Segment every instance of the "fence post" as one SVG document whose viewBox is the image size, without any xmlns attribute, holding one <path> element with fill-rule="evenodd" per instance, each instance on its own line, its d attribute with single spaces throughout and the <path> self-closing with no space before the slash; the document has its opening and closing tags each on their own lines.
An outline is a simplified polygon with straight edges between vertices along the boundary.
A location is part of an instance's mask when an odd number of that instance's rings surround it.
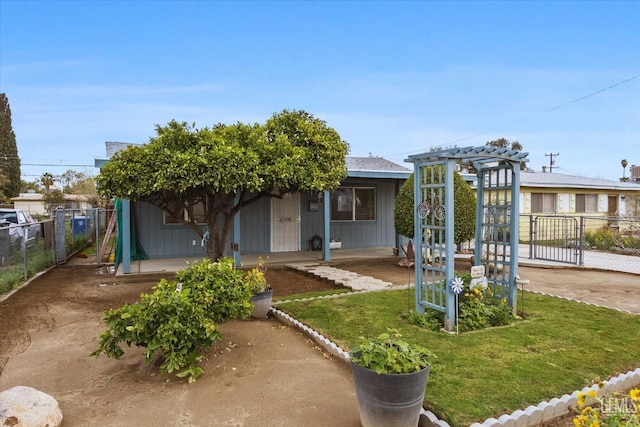
<svg viewBox="0 0 640 427">
<path fill-rule="evenodd" d="M 21 242 L 21 248 L 23 256 L 23 264 L 24 280 L 26 281 L 28 278 L 28 262 L 27 247 L 29 229 L 28 225 L 24 226 L 22 226 L 23 232 L 23 236 L 24 236 Z"/>
<path fill-rule="evenodd" d="M 533 250 L 534 244 L 533 246 L 534 234 L 534 224 L 533 215 L 529 215 L 529 259 L 533 259 Z"/>
<path fill-rule="evenodd" d="M 55 243 L 55 260 L 57 264 L 60 264 L 66 260 L 66 248 L 65 215 L 65 210 L 61 207 L 57 207 L 54 212 Z"/>
<path fill-rule="evenodd" d="M 96 260 L 96 264 L 100 264 L 101 260 L 100 259 L 100 243 L 99 239 L 100 229 L 100 211 L 97 207 L 93 210 L 94 214 L 95 237 Z"/>
<path fill-rule="evenodd" d="M 585 220 L 584 216 L 580 216 L 580 222 L 578 234 L 579 234 L 579 256 L 578 254 L 579 259 L 578 262 L 580 266 L 584 266 L 584 220 Z"/>
</svg>

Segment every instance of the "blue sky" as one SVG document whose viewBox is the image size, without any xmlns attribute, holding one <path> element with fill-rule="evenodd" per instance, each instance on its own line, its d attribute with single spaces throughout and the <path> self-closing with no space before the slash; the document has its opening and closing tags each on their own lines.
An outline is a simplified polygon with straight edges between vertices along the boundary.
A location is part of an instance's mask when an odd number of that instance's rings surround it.
<svg viewBox="0 0 640 427">
<path fill-rule="evenodd" d="M 94 158 L 105 156 L 104 141 L 144 143 L 154 134 L 154 126 L 173 120 L 195 122 L 200 128 L 218 123 L 261 122 L 282 109 L 303 109 L 326 121 L 350 144 L 350 156 L 381 156 L 400 164 L 410 155 L 427 151 L 431 146 L 479 146 L 501 137 L 519 141 L 529 153 L 529 166 L 536 170 L 549 165 L 549 153 L 557 154 L 554 172 L 617 180 L 622 176 L 621 159 L 640 165 L 640 1 L 592 2 L 426 2 L 307 1 L 273 2 L 69 1 L 65 2 L 0 0 L 0 88 L 9 98 L 24 178 L 32 182 L 45 171 L 58 175 L 69 169 L 95 174 Z"/>
</svg>

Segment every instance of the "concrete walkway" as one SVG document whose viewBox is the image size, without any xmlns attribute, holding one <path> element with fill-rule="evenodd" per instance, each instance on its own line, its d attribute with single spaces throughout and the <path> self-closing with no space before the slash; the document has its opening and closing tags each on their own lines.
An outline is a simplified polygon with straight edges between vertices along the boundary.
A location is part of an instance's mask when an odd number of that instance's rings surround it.
<svg viewBox="0 0 640 427">
<path fill-rule="evenodd" d="M 356 291 L 364 291 L 383 290 L 393 287 L 392 283 L 371 277 L 360 275 L 356 273 L 324 265 L 298 263 L 296 264 L 287 264 L 287 267 L 300 271 L 306 272 L 325 279 L 333 281 L 337 284 Z"/>
</svg>

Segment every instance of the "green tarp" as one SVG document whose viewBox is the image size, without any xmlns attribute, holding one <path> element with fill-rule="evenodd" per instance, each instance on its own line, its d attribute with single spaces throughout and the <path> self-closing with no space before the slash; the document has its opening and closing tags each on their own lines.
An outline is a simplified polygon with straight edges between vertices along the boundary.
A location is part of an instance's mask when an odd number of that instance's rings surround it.
<svg viewBox="0 0 640 427">
<path fill-rule="evenodd" d="M 130 247 L 131 259 L 132 261 L 139 260 L 146 260 L 148 257 L 138 240 L 135 219 L 134 210 L 132 207 L 130 214 Z M 122 261 L 123 244 L 122 239 L 122 232 L 123 228 L 122 219 L 122 202 L 120 199 L 116 199 L 115 204 L 117 215 L 118 238 L 117 239 L 115 259 L 114 260 L 116 270 Z"/>
</svg>

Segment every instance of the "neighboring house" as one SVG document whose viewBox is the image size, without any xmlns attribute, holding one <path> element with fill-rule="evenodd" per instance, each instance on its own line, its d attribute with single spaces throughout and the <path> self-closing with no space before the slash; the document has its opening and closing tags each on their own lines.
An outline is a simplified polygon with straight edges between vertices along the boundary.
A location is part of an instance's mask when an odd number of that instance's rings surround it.
<svg viewBox="0 0 640 427">
<path fill-rule="evenodd" d="M 554 173 L 538 172 L 524 172 L 520 173 L 520 214 L 545 214 L 595 216 L 605 217 L 610 216 L 639 216 L 638 205 L 638 198 L 640 198 L 640 187 L 639 183 L 613 181 Z"/>
<path fill-rule="evenodd" d="M 14 208 L 28 212 L 32 215 L 43 216 L 48 214 L 47 208 L 44 199 L 44 194 L 38 193 L 20 193 L 20 196 L 10 199 L 13 203 Z M 87 200 L 88 199 L 86 195 L 71 194 L 64 194 L 64 208 L 68 210 L 85 210 L 92 207 Z"/>
<path fill-rule="evenodd" d="M 640 183 L 640 166 L 635 165 L 631 165 L 630 170 L 630 175 L 631 175 L 629 179 L 634 182 L 639 183 Z"/>
<path fill-rule="evenodd" d="M 239 253 L 260 253 L 317 250 L 325 250 L 324 258 L 331 258 L 327 249 L 330 242 L 343 249 L 381 247 L 397 247 L 399 237 L 395 231 L 393 220 L 395 198 L 401 186 L 413 171 L 380 157 L 347 157 L 346 164 L 348 176 L 334 192 L 288 194 L 283 199 L 265 198 L 241 210 L 235 219 L 234 234 L 229 239 L 228 255 L 235 249 Z M 139 243 L 150 258 L 192 257 L 206 254 L 196 234 L 152 204 L 144 202 L 131 203 Z M 107 157 L 131 144 L 107 142 Z M 109 159 L 96 159 L 96 168 L 102 165 Z"/>
</svg>

